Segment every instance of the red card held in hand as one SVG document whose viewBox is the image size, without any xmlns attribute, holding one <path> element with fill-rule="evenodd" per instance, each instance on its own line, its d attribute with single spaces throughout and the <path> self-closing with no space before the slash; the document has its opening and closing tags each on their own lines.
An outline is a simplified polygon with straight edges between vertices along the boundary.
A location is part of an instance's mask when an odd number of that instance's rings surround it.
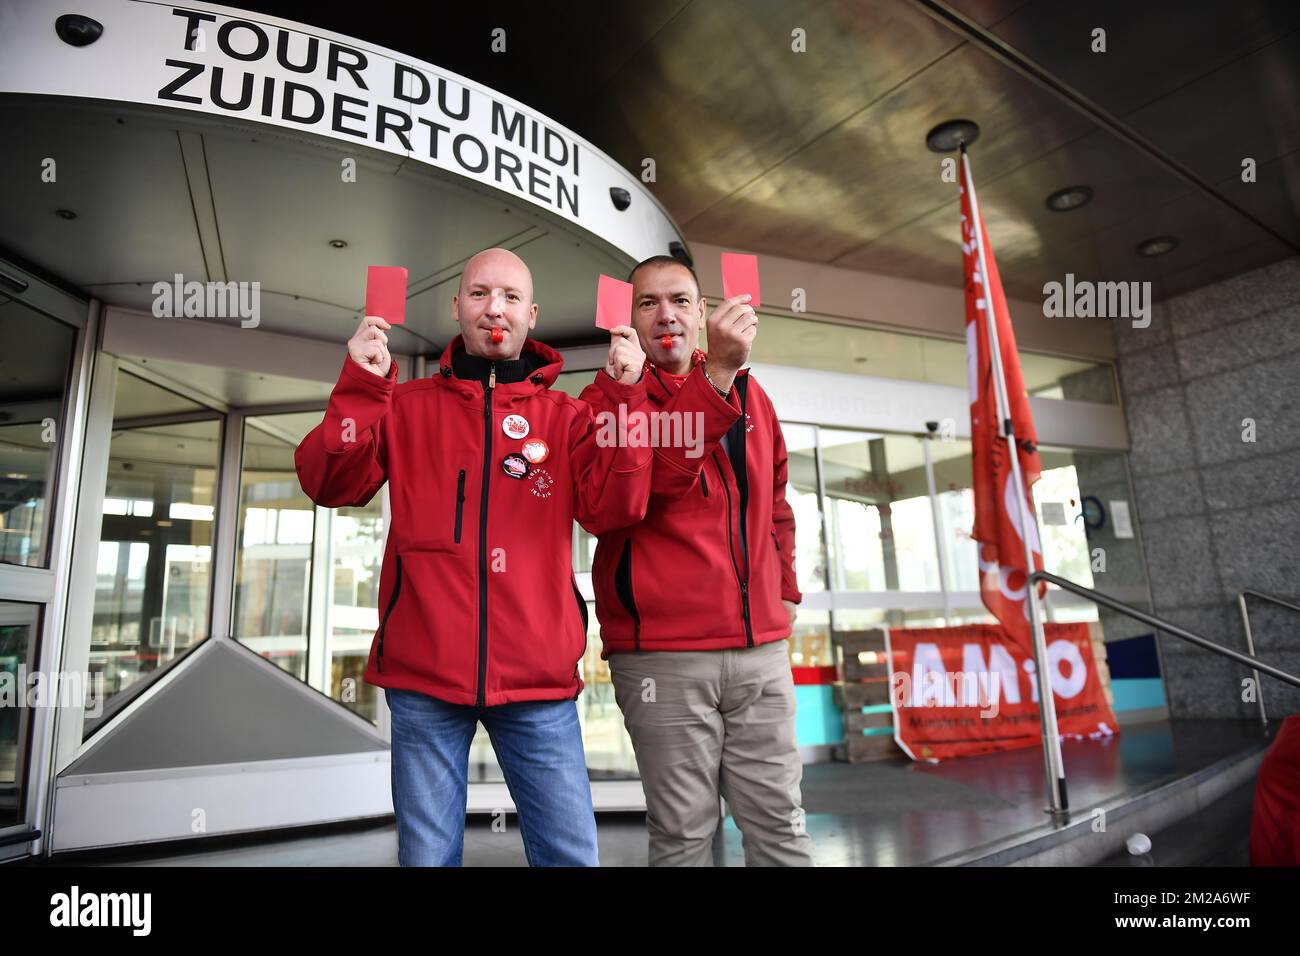
<svg viewBox="0 0 1300 956">
<path fill-rule="evenodd" d="M 387 266 L 368 266 L 365 314 L 379 316 L 394 325 L 405 323 L 406 295 L 408 271 L 405 267 Z"/>
<path fill-rule="evenodd" d="M 596 319 L 596 327 L 607 330 L 619 326 L 629 326 L 631 322 L 631 314 L 633 286 L 629 283 L 601 274 L 598 281 Z"/>
<path fill-rule="evenodd" d="M 748 304 L 754 308 L 760 307 L 760 292 L 757 257 L 753 255 L 733 253 L 721 253 L 721 264 L 724 298 L 729 298 L 743 294 L 748 294 L 752 297 Z"/>
</svg>

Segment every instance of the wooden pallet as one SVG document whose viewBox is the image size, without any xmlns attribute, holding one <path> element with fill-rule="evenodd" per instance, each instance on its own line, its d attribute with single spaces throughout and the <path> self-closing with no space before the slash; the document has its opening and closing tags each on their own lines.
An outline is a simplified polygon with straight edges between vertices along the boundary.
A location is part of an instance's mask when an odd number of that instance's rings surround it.
<svg viewBox="0 0 1300 956">
<path fill-rule="evenodd" d="M 857 763 L 902 757 L 904 752 L 897 746 L 892 736 L 879 736 L 853 736 L 846 738 L 845 742 L 837 744 L 832 748 L 832 755 L 837 762 Z"/>
<path fill-rule="evenodd" d="M 1104 640 L 1102 627 L 1099 622 L 1090 622 L 1088 626 L 1090 634 L 1094 661 L 1107 701 L 1113 712 L 1114 704 L 1114 696 L 1111 684 L 1111 679 L 1107 661 L 1107 652 Z"/>
<path fill-rule="evenodd" d="M 885 655 L 884 631 L 875 630 L 869 631 L 839 632 L 832 635 L 832 643 L 842 651 L 841 659 L 842 679 L 846 682 L 875 679 L 888 680 L 888 667 Z"/>
<path fill-rule="evenodd" d="M 836 682 L 833 686 L 833 702 L 839 709 L 859 709 L 866 706 L 872 706 L 890 703 L 889 688 L 887 680 L 873 680 L 854 683 L 844 682 Z"/>
<path fill-rule="evenodd" d="M 883 630 L 869 630 L 832 633 L 832 644 L 840 649 L 839 664 L 841 679 L 833 687 L 833 699 L 842 712 L 846 742 L 833 747 L 833 755 L 837 761 L 854 763 L 898 757 L 902 754 L 893 739 L 893 713 L 884 709 L 890 704 L 889 673 Z M 863 735 L 864 730 L 886 730 L 891 732 Z"/>
</svg>

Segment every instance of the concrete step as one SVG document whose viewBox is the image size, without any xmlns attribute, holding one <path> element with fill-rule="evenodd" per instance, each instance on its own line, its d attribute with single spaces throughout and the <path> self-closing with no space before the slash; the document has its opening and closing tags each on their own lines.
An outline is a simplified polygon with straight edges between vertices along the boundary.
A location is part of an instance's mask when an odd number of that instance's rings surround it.
<svg viewBox="0 0 1300 956">
<path fill-rule="evenodd" d="M 1132 855 L 1124 848 L 1096 865 L 1104 867 L 1249 867 L 1249 844 L 1256 779 L 1252 778 L 1204 809 L 1154 834 L 1149 834 L 1153 848 L 1143 855 Z"/>
<path fill-rule="evenodd" d="M 1071 810 L 1068 821 L 1046 822 L 1042 826 L 999 841 L 937 860 L 931 865 L 954 866 L 1088 866 L 1114 863 L 1127 854 L 1126 840 L 1135 833 L 1146 834 L 1165 856 L 1180 841 L 1194 839 L 1196 817 L 1222 814 L 1227 808 L 1218 803 L 1231 794 L 1240 802 L 1243 790 L 1253 791 L 1254 780 L 1269 741 L 1262 739 L 1201 769 L 1143 793 L 1125 795 L 1092 807 Z"/>
</svg>

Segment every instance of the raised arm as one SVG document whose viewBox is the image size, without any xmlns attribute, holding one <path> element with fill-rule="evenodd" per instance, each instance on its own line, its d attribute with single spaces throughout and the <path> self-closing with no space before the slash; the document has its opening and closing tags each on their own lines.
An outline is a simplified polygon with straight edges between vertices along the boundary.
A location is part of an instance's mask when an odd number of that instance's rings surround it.
<svg viewBox="0 0 1300 956">
<path fill-rule="evenodd" d="M 387 479 L 386 427 L 398 370 L 386 348 L 388 323 L 378 317 L 366 316 L 348 345 L 350 351 L 330 397 L 323 421 L 306 435 L 295 451 L 294 460 L 301 487 L 312 501 L 323 507 L 365 506 Z"/>
<path fill-rule="evenodd" d="M 620 442 L 617 426 L 620 405 L 624 407 L 625 415 L 645 413 L 648 409 L 645 383 L 640 381 L 644 356 L 630 327 L 612 329 L 610 356 L 606 369 L 597 372 L 595 381 L 583 392 L 571 427 L 570 451 L 574 488 L 575 518 L 590 534 L 597 535 L 638 523 L 645 515 L 649 496 L 652 462 L 651 449 L 645 445 L 631 446 Z"/>
</svg>

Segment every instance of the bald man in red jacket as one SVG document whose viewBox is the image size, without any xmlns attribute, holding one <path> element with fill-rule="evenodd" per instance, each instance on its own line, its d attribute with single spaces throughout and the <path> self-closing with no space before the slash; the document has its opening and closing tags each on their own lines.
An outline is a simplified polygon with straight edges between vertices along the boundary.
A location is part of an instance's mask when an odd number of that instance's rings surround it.
<svg viewBox="0 0 1300 956">
<path fill-rule="evenodd" d="M 531 274 L 519 256 L 505 249 L 489 249 L 468 260 L 451 307 L 461 333 L 448 344 L 432 376 L 401 383 L 387 347 L 387 321 L 367 315 L 352 340 L 322 423 L 307 435 L 294 454 L 302 489 L 321 507 L 364 506 L 387 481 L 392 515 L 379 582 L 379 619 L 364 677 L 383 689 L 392 715 L 392 785 L 401 865 L 460 865 L 467 796 L 467 756 L 478 723 L 485 725 L 516 808 L 527 859 L 534 865 L 597 865 L 595 824 L 576 702 L 583 687 L 580 665 L 586 646 L 586 606 L 572 574 L 571 549 L 574 520 L 596 535 L 641 519 L 649 493 L 650 451 L 599 444 L 590 407 L 551 387 L 563 364 L 557 352 L 529 337 L 537 318 Z M 644 356 L 629 327 L 612 330 L 609 360 L 597 387 L 612 400 L 638 408 L 645 398 L 640 376 Z"/>
</svg>

